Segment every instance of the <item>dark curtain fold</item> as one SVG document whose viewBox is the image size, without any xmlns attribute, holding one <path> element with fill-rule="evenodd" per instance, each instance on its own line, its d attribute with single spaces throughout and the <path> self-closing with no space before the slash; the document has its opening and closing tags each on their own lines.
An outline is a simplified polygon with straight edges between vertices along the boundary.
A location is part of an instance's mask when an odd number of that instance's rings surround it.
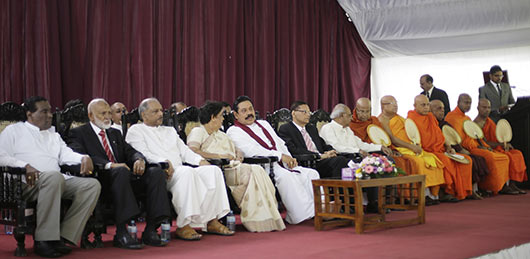
<svg viewBox="0 0 530 259">
<path fill-rule="evenodd" d="M 1 47 L 0 100 L 21 102 L 28 96 L 41 95 L 49 99 L 52 105 L 61 108 L 70 99 L 81 99 L 86 102 L 100 96 L 111 102 L 120 101 L 130 108 L 136 107 L 142 99 L 153 96 L 158 98 L 165 108 L 175 101 L 183 101 L 189 105 L 201 105 L 207 100 L 233 101 L 238 96 L 244 94 L 253 98 L 256 108 L 263 112 L 289 106 L 294 100 L 306 100 L 313 109 L 322 108 L 329 111 L 336 103 L 342 102 L 351 106 L 358 97 L 370 97 L 370 54 L 353 26 L 347 19 L 338 3 L 333 0 L 225 0 L 221 1 L 201 0 L 75 0 L 51 0 L 43 1 L 21 0 L 0 0 Z"/>
</svg>

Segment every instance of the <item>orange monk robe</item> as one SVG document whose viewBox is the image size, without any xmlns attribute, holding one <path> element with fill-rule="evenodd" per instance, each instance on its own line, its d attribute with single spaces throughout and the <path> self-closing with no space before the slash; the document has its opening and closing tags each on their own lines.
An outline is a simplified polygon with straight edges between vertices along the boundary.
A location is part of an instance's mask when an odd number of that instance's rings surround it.
<svg viewBox="0 0 530 259">
<path fill-rule="evenodd" d="M 452 125 L 459 134 L 462 140 L 461 145 L 472 154 L 482 156 L 486 161 L 490 174 L 487 175 L 485 180 L 479 183 L 479 187 L 482 189 L 490 190 L 496 193 L 501 190 L 503 186 L 509 179 L 509 160 L 508 156 L 500 152 L 479 148 L 478 141 L 470 137 L 464 132 L 463 125 L 465 120 L 470 120 L 470 118 L 457 107 L 446 115 L 445 120 Z M 487 146 L 487 144 L 483 142 L 483 144 Z"/>
<path fill-rule="evenodd" d="M 506 152 L 502 146 L 498 146 L 494 149 L 497 151 L 506 154 L 509 158 L 510 162 L 509 165 L 509 176 L 510 180 L 518 181 L 519 182 L 527 181 L 526 166 L 523 154 L 519 150 L 513 149 Z M 496 135 L 496 126 L 495 122 L 488 117 L 482 129 L 484 133 L 485 138 L 489 141 L 494 142 L 498 142 Z"/>
<path fill-rule="evenodd" d="M 413 110 L 408 112 L 408 117 L 414 121 L 419 131 L 421 138 L 421 143 L 422 147 L 425 151 L 434 153 L 444 164 L 445 191 L 450 194 L 461 200 L 472 194 L 472 160 L 470 157 L 463 154 L 458 154 L 465 157 L 470 162 L 469 164 L 465 164 L 454 161 L 444 154 L 445 150 L 445 138 L 440 128 L 437 120 L 431 112 L 426 115 L 422 115 Z"/>
<path fill-rule="evenodd" d="M 393 146 L 393 148 L 399 151 L 403 156 L 405 158 L 410 161 L 411 167 L 411 171 L 408 171 L 409 174 L 418 174 L 426 176 L 426 187 L 439 187 L 439 185 L 444 184 L 443 169 L 444 165 L 438 160 L 436 156 L 430 153 L 424 151 L 421 155 L 417 155 L 411 150 L 407 148 Z M 389 122 L 389 126 L 394 136 L 408 143 L 412 143 L 408 137 L 405 130 L 404 123 L 405 119 L 397 114 Z M 436 196 L 438 193 L 439 188 L 431 188 L 431 193 Z"/>
<path fill-rule="evenodd" d="M 372 143 L 372 142 L 368 134 L 367 129 L 369 125 L 373 124 L 382 128 L 382 124 L 379 121 L 377 117 L 373 116 L 367 121 L 362 121 L 358 119 L 356 110 L 354 109 L 352 117 L 352 121 L 351 121 L 349 126 L 357 137 L 359 137 L 363 142 Z M 406 172 L 410 172 L 412 168 L 409 161 L 405 157 L 392 156 L 392 158 L 395 162 L 396 166 L 400 168 Z"/>
</svg>

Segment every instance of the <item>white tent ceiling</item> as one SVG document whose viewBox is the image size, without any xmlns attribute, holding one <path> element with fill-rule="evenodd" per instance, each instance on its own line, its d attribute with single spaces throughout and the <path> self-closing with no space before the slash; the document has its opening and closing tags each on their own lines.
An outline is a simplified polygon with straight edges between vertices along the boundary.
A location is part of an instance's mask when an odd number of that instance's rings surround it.
<svg viewBox="0 0 530 259">
<path fill-rule="evenodd" d="M 344 10 L 349 14 L 362 38 L 374 57 L 429 54 L 526 46 L 530 45 L 530 0 L 369 0 L 365 1 L 355 0 L 337 0 Z"/>
</svg>

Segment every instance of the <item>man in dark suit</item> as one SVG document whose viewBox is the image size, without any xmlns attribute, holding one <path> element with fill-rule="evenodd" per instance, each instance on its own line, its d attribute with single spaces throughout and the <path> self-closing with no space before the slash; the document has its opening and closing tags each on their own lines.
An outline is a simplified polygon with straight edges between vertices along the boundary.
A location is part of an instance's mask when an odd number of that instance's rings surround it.
<svg viewBox="0 0 530 259">
<path fill-rule="evenodd" d="M 479 88 L 479 99 L 485 98 L 489 100 L 491 105 L 491 111 L 489 117 L 496 123 L 500 119 L 502 114 L 506 112 L 509 108 L 508 107 L 509 104 L 514 104 L 515 102 L 514 98 L 511 91 L 509 84 L 502 82 L 503 76 L 504 76 L 501 67 L 497 65 L 495 65 L 490 68 L 490 81 L 483 86 Z"/>
<path fill-rule="evenodd" d="M 316 128 L 314 125 L 309 124 L 310 110 L 309 106 L 304 101 L 295 101 L 291 107 L 291 112 L 293 121 L 282 125 L 279 130 L 279 136 L 285 141 L 290 153 L 295 156 L 305 154 L 317 154 L 320 158 L 316 164 L 316 169 L 319 173 L 321 178 L 341 178 L 341 169 L 347 167 L 348 160 L 341 156 L 337 156 L 337 152 L 320 137 Z"/>
<path fill-rule="evenodd" d="M 70 131 L 70 146 L 77 152 L 90 155 L 96 168 L 104 168 L 106 171 L 100 172 L 99 179 L 102 183 L 103 188 L 102 192 L 113 198 L 114 213 L 117 230 L 112 244 L 117 247 L 131 249 L 142 249 L 142 244 L 130 236 L 127 231 L 127 224 L 132 218 L 140 213 L 133 190 L 132 183 L 141 185 L 146 189 L 147 197 L 147 224 L 142 236 L 142 242 L 147 245 L 158 246 L 163 246 L 167 244 L 161 240 L 157 233 L 157 229 L 160 223 L 169 217 L 170 211 L 166 187 L 166 175 L 160 168 L 154 167 L 146 169 L 146 164 L 143 155 L 126 143 L 118 130 L 111 128 L 111 112 L 109 104 L 103 99 L 93 99 L 88 106 L 88 115 L 91 122 Z M 134 180 L 136 175 L 140 179 Z"/>
<path fill-rule="evenodd" d="M 429 99 L 429 101 L 436 100 L 441 100 L 444 105 L 444 113 L 445 115 L 449 112 L 451 111 L 449 103 L 448 96 L 445 91 L 440 89 L 433 86 L 433 78 L 429 74 L 425 74 L 420 77 L 420 85 L 423 90 L 425 90 L 420 94 L 426 95 Z"/>
</svg>

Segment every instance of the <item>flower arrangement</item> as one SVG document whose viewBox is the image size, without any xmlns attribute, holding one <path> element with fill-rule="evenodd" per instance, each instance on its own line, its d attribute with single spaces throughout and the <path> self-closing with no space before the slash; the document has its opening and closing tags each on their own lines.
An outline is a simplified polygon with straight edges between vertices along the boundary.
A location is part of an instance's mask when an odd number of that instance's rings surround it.
<svg viewBox="0 0 530 259">
<path fill-rule="evenodd" d="M 353 172 L 356 179 L 368 179 L 372 178 L 393 177 L 400 175 L 405 175 L 405 173 L 402 169 L 398 167 L 390 160 L 386 156 L 375 153 L 366 157 L 359 163 L 352 163 L 349 165 Z"/>
</svg>

